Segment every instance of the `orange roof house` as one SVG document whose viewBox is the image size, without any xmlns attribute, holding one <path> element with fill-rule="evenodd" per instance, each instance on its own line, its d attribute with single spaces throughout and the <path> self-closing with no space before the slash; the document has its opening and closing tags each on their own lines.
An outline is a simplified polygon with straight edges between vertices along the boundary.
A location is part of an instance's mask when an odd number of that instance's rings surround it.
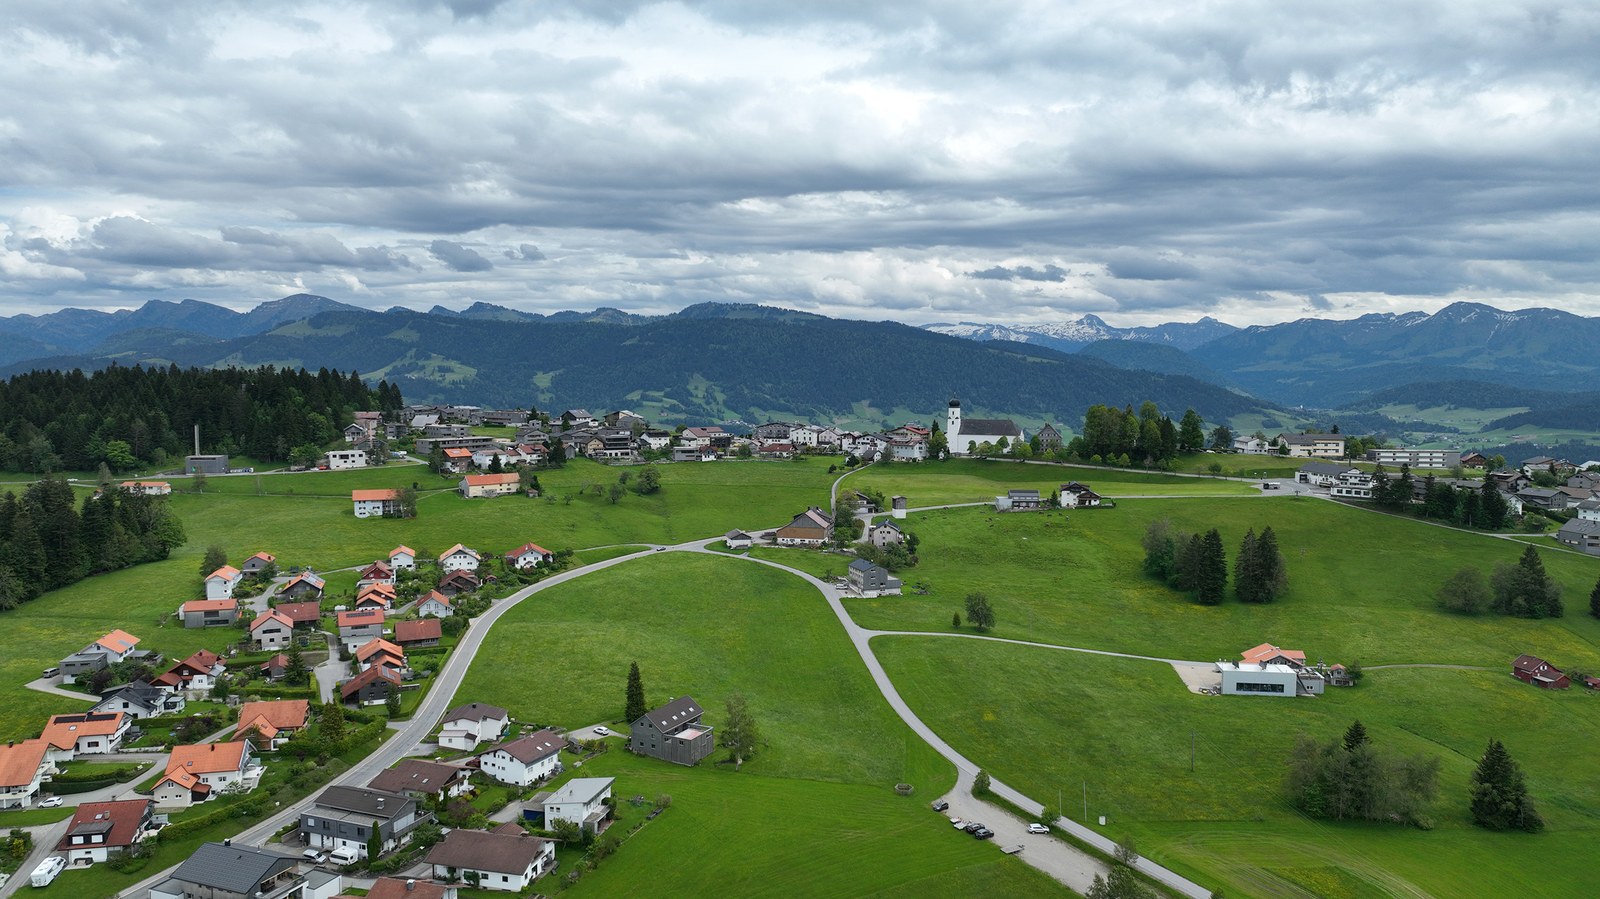
<svg viewBox="0 0 1600 899">
<path fill-rule="evenodd" d="M 120 629 L 115 629 L 94 642 L 95 644 L 120 657 L 125 655 L 133 649 L 139 643 L 140 639 Z"/>
<path fill-rule="evenodd" d="M 1258 664 L 1285 664 L 1295 668 L 1303 668 L 1306 664 L 1306 657 L 1304 651 L 1294 650 L 1285 650 L 1269 643 L 1264 643 L 1245 651 L 1241 655 L 1243 662 Z"/>
<path fill-rule="evenodd" d="M 309 702 L 305 699 L 247 702 L 240 707 L 239 726 L 235 733 L 242 734 L 254 727 L 266 740 L 275 740 L 280 736 L 304 728 L 307 724 L 309 713 Z"/>
</svg>

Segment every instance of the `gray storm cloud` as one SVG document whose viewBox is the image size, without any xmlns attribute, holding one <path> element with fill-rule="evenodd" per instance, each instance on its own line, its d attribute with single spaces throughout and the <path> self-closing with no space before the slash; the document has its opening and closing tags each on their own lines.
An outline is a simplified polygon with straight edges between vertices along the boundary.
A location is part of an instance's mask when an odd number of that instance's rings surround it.
<svg viewBox="0 0 1600 899">
<path fill-rule="evenodd" d="M 1576 3 L 1480 4 L 1355 2 L 1317 7 L 1251 2 L 1083 7 L 1066 16 L 1029 4 L 519 4 L 491 3 L 177 5 L 138 13 L 110 0 L 64 5 L 18 0 L 0 37 L 0 161 L 9 192 L 0 212 L 0 301 L 13 312 L 73 305 L 127 305 L 174 294 L 245 306 L 293 283 L 376 307 L 436 304 L 469 279 L 472 299 L 544 312 L 583 303 L 652 310 L 704 300 L 767 301 L 851 317 L 1039 321 L 1092 311 L 1135 322 L 1212 314 L 1244 325 L 1304 309 L 1337 315 L 1440 306 L 1457 299 L 1600 313 L 1600 136 L 1592 112 L 1600 103 L 1600 7 Z"/>
</svg>

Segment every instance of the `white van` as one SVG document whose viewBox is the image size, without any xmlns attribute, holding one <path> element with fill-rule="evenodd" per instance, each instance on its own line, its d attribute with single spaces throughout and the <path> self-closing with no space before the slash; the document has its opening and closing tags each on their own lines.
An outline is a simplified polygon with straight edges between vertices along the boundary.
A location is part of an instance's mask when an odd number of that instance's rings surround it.
<svg viewBox="0 0 1600 899">
<path fill-rule="evenodd" d="M 353 864 L 359 860 L 358 852 L 352 847 L 342 846 L 330 852 L 328 857 L 331 862 L 340 865 L 346 865 Z"/>
</svg>

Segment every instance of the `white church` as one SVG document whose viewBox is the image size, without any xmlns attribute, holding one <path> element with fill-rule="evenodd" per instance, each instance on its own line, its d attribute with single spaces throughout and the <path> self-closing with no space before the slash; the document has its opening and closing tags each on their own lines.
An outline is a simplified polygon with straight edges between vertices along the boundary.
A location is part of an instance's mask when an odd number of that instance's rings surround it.
<svg viewBox="0 0 1600 899">
<path fill-rule="evenodd" d="M 971 455 L 984 443 L 997 444 L 1002 437 L 1007 440 L 1008 447 L 1027 440 L 1025 433 L 1011 419 L 963 419 L 959 399 L 952 399 L 949 404 L 945 431 L 950 454 L 957 456 Z"/>
</svg>

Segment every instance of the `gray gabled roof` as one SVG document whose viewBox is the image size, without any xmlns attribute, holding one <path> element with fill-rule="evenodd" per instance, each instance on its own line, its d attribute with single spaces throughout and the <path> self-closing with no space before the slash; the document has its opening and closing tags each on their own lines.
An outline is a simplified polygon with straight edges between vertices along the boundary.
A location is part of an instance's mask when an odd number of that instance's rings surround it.
<svg viewBox="0 0 1600 899">
<path fill-rule="evenodd" d="M 1021 429 L 1011 419 L 967 419 L 963 418 L 960 423 L 959 435 L 1016 437 L 1021 435 Z"/>
<path fill-rule="evenodd" d="M 1575 519 L 1565 523 L 1558 531 L 1558 536 L 1586 536 L 1600 533 L 1600 521 L 1584 519 Z"/>
<path fill-rule="evenodd" d="M 682 696 L 656 709 L 646 712 L 644 716 L 660 731 L 667 732 L 697 718 L 704 712 L 691 696 Z"/>
<path fill-rule="evenodd" d="M 851 561 L 848 566 L 849 569 L 865 572 L 868 572 L 881 567 L 865 559 L 858 558 Z"/>
<path fill-rule="evenodd" d="M 173 879 L 183 882 L 250 896 L 262 881 L 287 868 L 297 867 L 297 859 L 240 846 L 232 846 L 213 842 L 203 844 L 186 860 L 179 865 L 173 875 Z"/>
</svg>

